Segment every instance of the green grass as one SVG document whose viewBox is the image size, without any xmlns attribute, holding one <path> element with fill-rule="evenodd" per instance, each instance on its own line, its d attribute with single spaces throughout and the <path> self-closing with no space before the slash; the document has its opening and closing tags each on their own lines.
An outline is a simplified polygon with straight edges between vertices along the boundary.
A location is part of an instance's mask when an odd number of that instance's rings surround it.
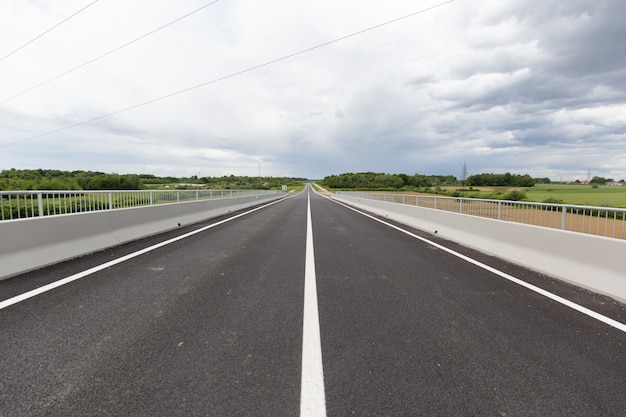
<svg viewBox="0 0 626 417">
<path fill-rule="evenodd" d="M 468 198 L 489 199 L 507 199 L 508 194 L 515 190 L 523 192 L 523 201 L 555 203 L 603 207 L 626 208 L 626 186 L 600 186 L 594 189 L 591 185 L 577 184 L 538 184 L 533 187 L 527 188 L 497 187 L 480 187 L 462 190 L 458 187 L 446 186 L 440 192 L 433 189 L 415 190 L 421 193 L 443 195 Z M 329 191 L 335 192 L 340 190 L 333 189 Z M 407 193 L 401 190 L 397 193 Z"/>
<path fill-rule="evenodd" d="M 552 202 L 560 202 L 566 204 L 597 206 L 626 207 L 626 186 L 601 186 L 593 189 L 591 185 L 573 184 L 538 184 L 531 188 L 524 189 L 528 200 L 539 202 L 547 201 Z"/>
</svg>

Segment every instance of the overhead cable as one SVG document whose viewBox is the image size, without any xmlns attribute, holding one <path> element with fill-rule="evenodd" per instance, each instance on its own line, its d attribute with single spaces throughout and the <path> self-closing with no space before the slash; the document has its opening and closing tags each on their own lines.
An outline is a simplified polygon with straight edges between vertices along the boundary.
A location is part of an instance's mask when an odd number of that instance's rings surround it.
<svg viewBox="0 0 626 417">
<path fill-rule="evenodd" d="M 34 90 L 44 85 L 56 80 L 69 74 L 90 64 L 116 52 L 130 45 L 155 33 L 206 8 L 218 2 L 220 0 L 215 0 L 170 22 L 139 37 L 122 45 L 115 48 L 88 61 L 47 80 L 7 98 L 3 99 L 0 103 L 1 104 Z"/>
<path fill-rule="evenodd" d="M 70 125 L 43 133 L 12 142 L 0 145 L 1 148 L 29 141 L 73 128 L 116 115 L 188 92 L 208 85 L 213 84 L 259 69 L 321 48 L 362 34 L 382 27 L 432 10 L 453 2 L 455 0 L 449 0 L 438 4 L 385 22 L 317 45 L 250 67 L 203 83 L 190 87 L 131 106 Z"/>
<path fill-rule="evenodd" d="M 88 8 L 97 2 L 99 0 L 94 0 L 94 1 L 76 12 L 42 33 L 31 40 L 27 42 L 13 51 L 1 58 L 0 57 L 0 62 L 1 62 L 12 55 L 29 45 L 61 25 L 80 13 Z"/>
</svg>

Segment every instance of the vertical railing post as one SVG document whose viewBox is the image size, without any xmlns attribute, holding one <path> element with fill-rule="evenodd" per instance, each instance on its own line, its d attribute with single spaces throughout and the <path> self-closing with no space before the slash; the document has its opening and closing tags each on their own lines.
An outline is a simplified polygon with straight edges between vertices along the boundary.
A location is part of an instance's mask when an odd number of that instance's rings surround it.
<svg viewBox="0 0 626 417">
<path fill-rule="evenodd" d="M 150 191 L 149 194 L 149 204 L 150 206 L 154 205 L 153 191 Z"/>
<path fill-rule="evenodd" d="M 562 206 L 561 230 L 565 230 L 566 228 L 566 217 L 567 210 L 565 206 Z"/>
<path fill-rule="evenodd" d="M 498 201 L 498 220 L 502 220 L 502 216 L 501 212 L 502 206 L 502 202 L 500 201 Z"/>
<path fill-rule="evenodd" d="M 45 216 L 44 215 L 43 204 L 43 193 L 39 192 L 41 193 L 37 193 L 38 206 L 39 214 L 37 214 L 41 217 Z"/>
<path fill-rule="evenodd" d="M 113 210 L 113 203 L 112 192 L 108 192 L 108 200 L 109 210 Z"/>
<path fill-rule="evenodd" d="M 463 212 L 463 199 L 459 199 L 459 213 L 462 214 Z"/>
</svg>

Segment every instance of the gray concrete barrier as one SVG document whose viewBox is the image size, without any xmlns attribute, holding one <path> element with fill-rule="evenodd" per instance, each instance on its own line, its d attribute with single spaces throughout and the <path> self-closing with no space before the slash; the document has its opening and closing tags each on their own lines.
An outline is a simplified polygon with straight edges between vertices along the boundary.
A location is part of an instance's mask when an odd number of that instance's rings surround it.
<svg viewBox="0 0 626 417">
<path fill-rule="evenodd" d="M 626 241 L 622 240 L 496 220 L 426 208 L 339 195 L 334 195 L 332 198 L 422 230 L 426 231 L 473 248 L 485 253 L 491 254 L 576 285 L 614 298 L 622 302 L 626 302 Z"/>
<path fill-rule="evenodd" d="M 113 210 L 33 218 L 20 220 L 0 222 L 0 279 L 11 277 L 22 273 L 152 235 L 222 215 L 283 197 L 282 193 L 264 195 L 226 198 Z"/>
</svg>

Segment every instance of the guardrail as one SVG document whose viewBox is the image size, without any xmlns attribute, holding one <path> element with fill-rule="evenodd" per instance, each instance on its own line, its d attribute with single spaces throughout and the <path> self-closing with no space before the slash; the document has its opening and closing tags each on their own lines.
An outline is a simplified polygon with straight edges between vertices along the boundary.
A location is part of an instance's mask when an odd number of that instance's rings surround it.
<svg viewBox="0 0 626 417">
<path fill-rule="evenodd" d="M 274 194 L 279 194 L 283 192 L 276 190 L 136 190 L 110 190 L 74 191 L 40 190 L 28 191 L 0 191 L 0 221 L 57 215 L 110 210 L 182 202 L 214 199 Z"/>
<path fill-rule="evenodd" d="M 343 195 L 366 199 L 396 203 L 447 211 L 463 214 L 532 225 L 621 239 L 626 239 L 626 209 L 616 208 L 543 203 L 516 201 L 447 197 L 427 195 L 416 195 L 352 192 L 337 192 Z"/>
<path fill-rule="evenodd" d="M 51 215 L 46 215 L 45 192 L 32 192 L 34 200 L 29 208 L 29 213 L 33 213 L 33 206 L 37 207 L 35 213 L 43 212 L 45 216 L 0 221 L 0 279 L 11 277 L 25 272 L 132 241 L 217 217 L 284 198 L 287 194 L 280 191 L 225 190 L 199 193 L 197 201 L 195 192 L 170 192 L 160 195 L 153 191 L 150 204 L 150 192 L 139 193 L 131 192 L 86 192 L 87 196 L 63 195 L 68 199 L 85 199 L 76 206 L 92 211 L 71 213 L 63 211 L 60 216 L 51 209 Z M 39 210 L 37 194 L 41 194 L 44 211 Z M 55 191 L 49 198 L 59 200 L 59 193 Z M 58 201 L 54 201 L 62 207 L 66 208 Z M 113 203 L 109 205 L 109 195 Z"/>
</svg>

